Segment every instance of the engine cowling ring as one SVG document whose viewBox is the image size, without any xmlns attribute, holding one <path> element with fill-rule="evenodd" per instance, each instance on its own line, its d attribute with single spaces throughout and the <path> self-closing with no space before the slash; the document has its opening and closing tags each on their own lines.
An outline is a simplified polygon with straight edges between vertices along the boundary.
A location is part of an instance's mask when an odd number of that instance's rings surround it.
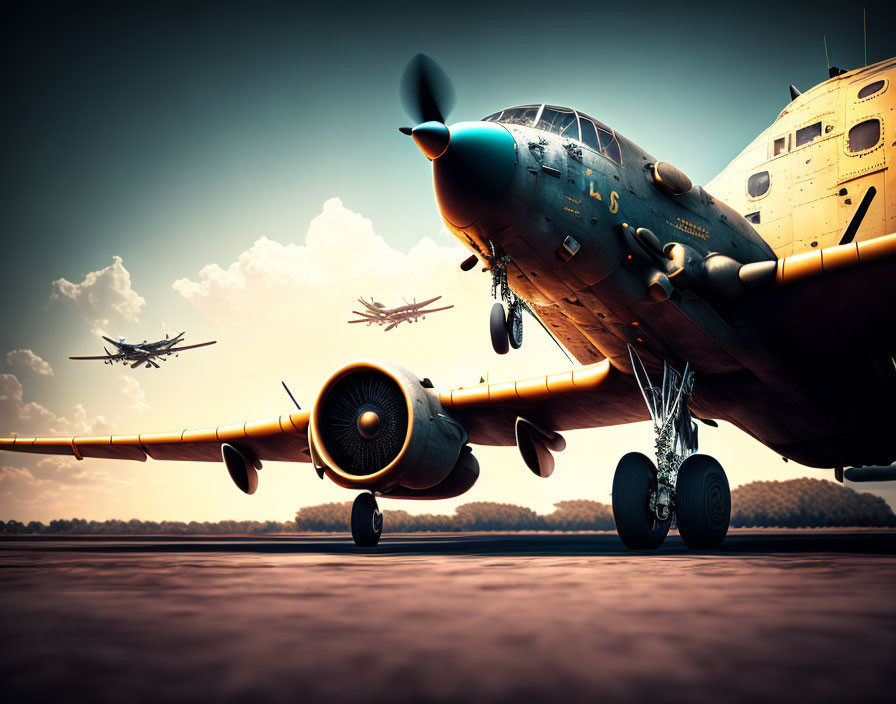
<svg viewBox="0 0 896 704">
<path fill-rule="evenodd" d="M 309 437 L 313 438 L 314 449 L 328 477 L 338 485 L 348 488 L 361 488 L 384 493 L 399 485 L 414 489 L 427 489 L 444 480 L 453 469 L 468 436 L 459 424 L 445 414 L 436 393 L 422 384 L 420 379 L 396 365 L 370 361 L 358 361 L 337 370 L 323 385 L 311 413 Z"/>
</svg>

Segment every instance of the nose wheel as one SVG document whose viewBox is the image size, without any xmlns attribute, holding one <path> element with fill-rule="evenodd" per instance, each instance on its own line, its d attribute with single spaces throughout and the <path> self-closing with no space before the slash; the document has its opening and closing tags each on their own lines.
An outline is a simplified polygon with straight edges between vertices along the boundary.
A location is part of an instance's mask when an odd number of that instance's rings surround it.
<svg viewBox="0 0 896 704">
<path fill-rule="evenodd" d="M 351 531 L 353 540 L 359 547 L 373 547 L 378 543 L 382 533 L 383 525 L 383 515 L 379 508 L 373 493 L 366 492 L 357 496 L 352 506 L 351 519 Z"/>
<path fill-rule="evenodd" d="M 490 335 L 494 351 L 499 354 L 506 354 L 510 348 L 518 349 L 522 346 L 523 336 L 522 304 L 518 299 L 514 299 L 509 305 L 506 315 L 503 304 L 497 301 L 491 309 L 490 318 Z"/>
<path fill-rule="evenodd" d="M 514 299 L 510 305 L 507 314 L 505 325 L 510 346 L 514 349 L 518 349 L 522 346 L 523 340 L 523 312 L 522 305 L 518 299 Z"/>
<path fill-rule="evenodd" d="M 501 355 L 509 353 L 510 343 L 506 323 L 504 308 L 500 302 L 496 302 L 492 307 L 489 321 L 490 335 L 493 348 L 496 353 Z"/>
</svg>

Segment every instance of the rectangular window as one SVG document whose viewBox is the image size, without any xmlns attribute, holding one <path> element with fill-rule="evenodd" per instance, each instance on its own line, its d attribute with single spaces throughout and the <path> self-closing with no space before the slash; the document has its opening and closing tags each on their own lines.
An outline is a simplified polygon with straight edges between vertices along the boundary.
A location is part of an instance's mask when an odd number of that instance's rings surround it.
<svg viewBox="0 0 896 704">
<path fill-rule="evenodd" d="M 804 144 L 806 144 L 821 136 L 821 122 L 816 123 L 800 129 L 796 131 L 796 137 L 795 146 L 798 147 Z"/>
<path fill-rule="evenodd" d="M 786 136 L 774 140 L 773 147 L 773 156 L 776 156 L 785 152 L 786 150 L 786 145 L 787 137 Z"/>
</svg>

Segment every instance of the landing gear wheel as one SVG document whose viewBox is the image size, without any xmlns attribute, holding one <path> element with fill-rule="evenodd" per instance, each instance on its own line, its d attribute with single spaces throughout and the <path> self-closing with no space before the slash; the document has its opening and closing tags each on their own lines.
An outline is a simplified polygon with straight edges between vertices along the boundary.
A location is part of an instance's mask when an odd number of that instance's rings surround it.
<svg viewBox="0 0 896 704">
<path fill-rule="evenodd" d="M 670 528 L 671 520 L 660 522 L 649 506 L 650 493 L 656 490 L 656 469 L 654 463 L 644 454 L 634 452 L 626 454 L 619 462 L 614 475 L 612 494 L 612 508 L 617 531 L 624 544 L 631 549 L 653 549 L 662 544 Z"/>
<path fill-rule="evenodd" d="M 507 315 L 506 322 L 506 329 L 510 346 L 514 349 L 518 349 L 522 346 L 523 340 L 523 315 L 522 306 L 516 301 L 510 305 Z"/>
<path fill-rule="evenodd" d="M 504 310 L 503 306 L 500 302 L 496 302 L 491 309 L 490 318 L 490 331 L 491 339 L 494 351 L 498 354 L 506 354 L 509 350 L 510 342 L 508 336 Z"/>
<path fill-rule="evenodd" d="M 708 455 L 696 454 L 688 457 L 683 461 L 679 469 L 676 490 L 677 524 L 680 535 L 690 549 L 710 549 L 718 547 L 726 536 L 730 520 L 731 502 L 729 486 L 725 472 L 717 460 Z"/>
<path fill-rule="evenodd" d="M 382 534 L 383 522 L 383 514 L 379 509 L 374 495 L 366 492 L 357 496 L 353 504 L 351 515 L 351 531 L 354 543 L 362 547 L 371 547 L 376 546 Z"/>
</svg>

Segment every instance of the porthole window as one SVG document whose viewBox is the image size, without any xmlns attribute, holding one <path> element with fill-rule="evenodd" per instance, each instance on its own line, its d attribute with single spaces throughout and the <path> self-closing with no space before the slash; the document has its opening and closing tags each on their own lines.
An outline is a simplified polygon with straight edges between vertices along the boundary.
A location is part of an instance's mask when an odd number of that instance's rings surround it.
<svg viewBox="0 0 896 704">
<path fill-rule="evenodd" d="M 747 182 L 747 190 L 750 197 L 755 198 L 761 197 L 768 192 L 770 185 L 770 177 L 768 171 L 762 171 L 750 176 Z"/>
<path fill-rule="evenodd" d="M 884 88 L 885 82 L 884 80 L 877 80 L 861 88 L 857 95 L 857 99 L 863 99 L 871 96 L 879 92 Z"/>
<path fill-rule="evenodd" d="M 881 125 L 879 119 L 870 119 L 855 125 L 849 130 L 847 140 L 847 151 L 851 153 L 855 153 L 867 150 L 877 145 L 880 140 L 881 134 Z"/>
</svg>

